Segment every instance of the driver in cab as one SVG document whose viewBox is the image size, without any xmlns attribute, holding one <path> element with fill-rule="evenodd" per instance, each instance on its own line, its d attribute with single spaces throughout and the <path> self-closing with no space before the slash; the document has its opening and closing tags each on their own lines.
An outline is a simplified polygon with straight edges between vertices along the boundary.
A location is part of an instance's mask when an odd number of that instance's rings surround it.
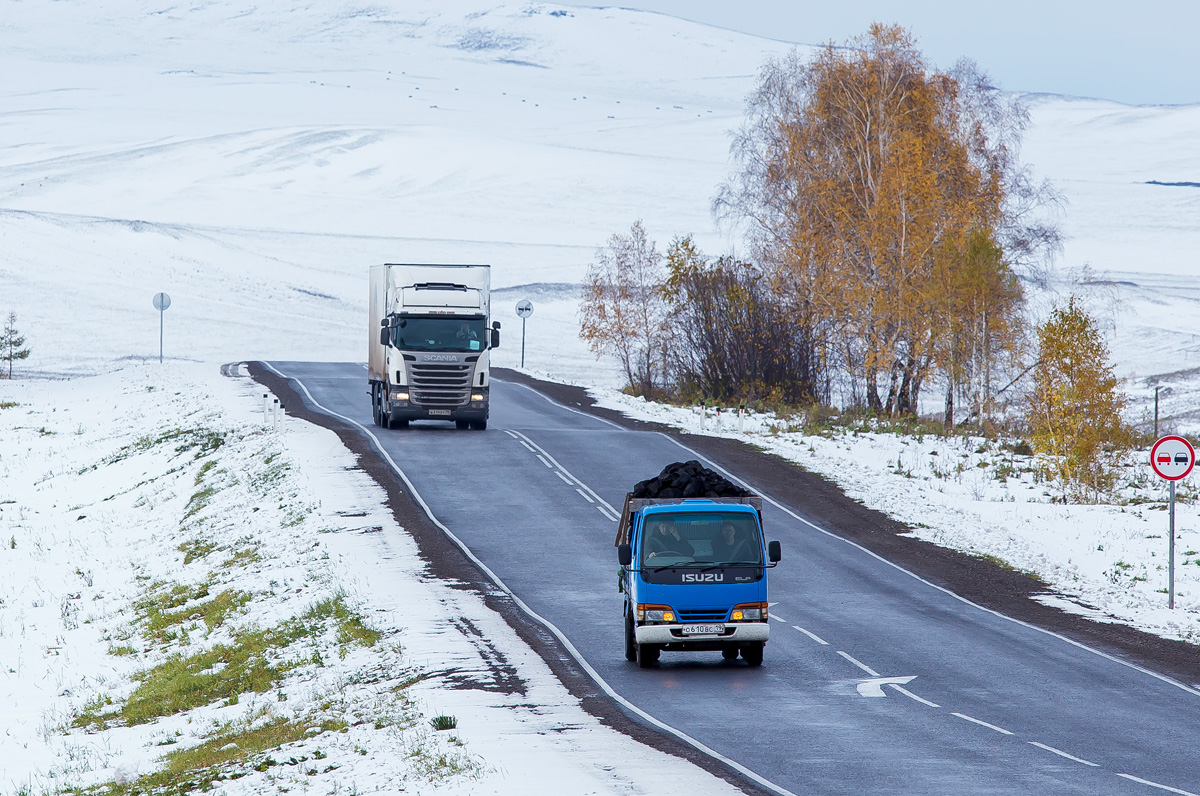
<svg viewBox="0 0 1200 796">
<path fill-rule="evenodd" d="M 646 547 L 648 553 L 647 558 L 653 558 L 660 555 L 681 556 L 694 556 L 694 549 L 690 543 L 680 535 L 673 521 L 668 519 L 653 520 L 650 524 L 650 532 L 647 538 Z"/>
</svg>

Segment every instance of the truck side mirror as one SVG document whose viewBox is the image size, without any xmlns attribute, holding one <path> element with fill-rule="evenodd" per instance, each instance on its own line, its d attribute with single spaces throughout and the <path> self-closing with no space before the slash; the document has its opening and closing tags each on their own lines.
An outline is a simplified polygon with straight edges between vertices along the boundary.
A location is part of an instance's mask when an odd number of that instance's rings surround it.
<svg viewBox="0 0 1200 796">
<path fill-rule="evenodd" d="M 500 333 L 499 329 L 495 328 L 491 331 L 491 348 L 498 348 L 500 345 Z"/>
<path fill-rule="evenodd" d="M 618 556 L 619 564 L 624 567 L 629 567 L 632 563 L 632 557 L 631 546 L 628 544 L 622 544 L 618 546 Z"/>
<path fill-rule="evenodd" d="M 390 329 L 385 327 L 380 329 L 380 344 L 386 347 L 390 344 L 389 335 L 390 337 Z"/>
<path fill-rule="evenodd" d="M 768 547 L 768 554 L 769 560 L 773 563 L 778 563 L 781 559 L 781 545 L 779 541 L 770 541 Z"/>
<path fill-rule="evenodd" d="M 390 319 L 388 318 L 384 318 L 382 319 L 381 320 L 381 327 L 386 328 L 390 326 Z"/>
</svg>

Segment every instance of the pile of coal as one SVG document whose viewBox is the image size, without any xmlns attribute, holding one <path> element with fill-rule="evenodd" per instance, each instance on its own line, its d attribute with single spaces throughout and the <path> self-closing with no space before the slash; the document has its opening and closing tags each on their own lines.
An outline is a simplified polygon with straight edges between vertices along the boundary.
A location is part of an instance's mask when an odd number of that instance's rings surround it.
<svg viewBox="0 0 1200 796">
<path fill-rule="evenodd" d="M 685 498 L 748 497 L 752 493 L 732 483 L 714 471 L 705 467 L 693 459 L 692 461 L 672 463 L 664 468 L 656 477 L 637 483 L 632 490 L 632 497 L 636 499 L 659 498 Z"/>
</svg>

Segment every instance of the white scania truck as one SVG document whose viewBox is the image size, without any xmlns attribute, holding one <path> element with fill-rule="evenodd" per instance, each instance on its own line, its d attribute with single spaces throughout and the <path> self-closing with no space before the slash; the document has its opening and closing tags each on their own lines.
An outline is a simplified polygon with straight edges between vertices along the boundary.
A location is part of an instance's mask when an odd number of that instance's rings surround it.
<svg viewBox="0 0 1200 796">
<path fill-rule="evenodd" d="M 370 267 L 370 325 L 368 367 L 374 423 L 387 428 L 403 428 L 413 420 L 453 420 L 459 429 L 486 429 L 489 412 L 489 350 L 498 347 L 500 323 L 490 321 L 490 265 L 383 264 Z"/>
</svg>

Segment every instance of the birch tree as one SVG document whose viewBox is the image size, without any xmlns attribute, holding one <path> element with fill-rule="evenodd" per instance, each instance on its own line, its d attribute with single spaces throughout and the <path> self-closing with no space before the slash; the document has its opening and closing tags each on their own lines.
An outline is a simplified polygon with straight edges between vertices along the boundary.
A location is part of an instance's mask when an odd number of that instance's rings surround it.
<svg viewBox="0 0 1200 796">
<path fill-rule="evenodd" d="M 665 353 L 666 346 L 664 304 L 660 293 L 665 277 L 661 255 L 639 219 L 632 225 L 628 235 L 613 234 L 605 247 L 598 249 L 585 277 L 579 313 L 580 335 L 596 356 L 611 355 L 619 361 L 631 388 L 646 396 L 652 395 L 656 386 L 665 386 L 667 379 Z"/>
</svg>

